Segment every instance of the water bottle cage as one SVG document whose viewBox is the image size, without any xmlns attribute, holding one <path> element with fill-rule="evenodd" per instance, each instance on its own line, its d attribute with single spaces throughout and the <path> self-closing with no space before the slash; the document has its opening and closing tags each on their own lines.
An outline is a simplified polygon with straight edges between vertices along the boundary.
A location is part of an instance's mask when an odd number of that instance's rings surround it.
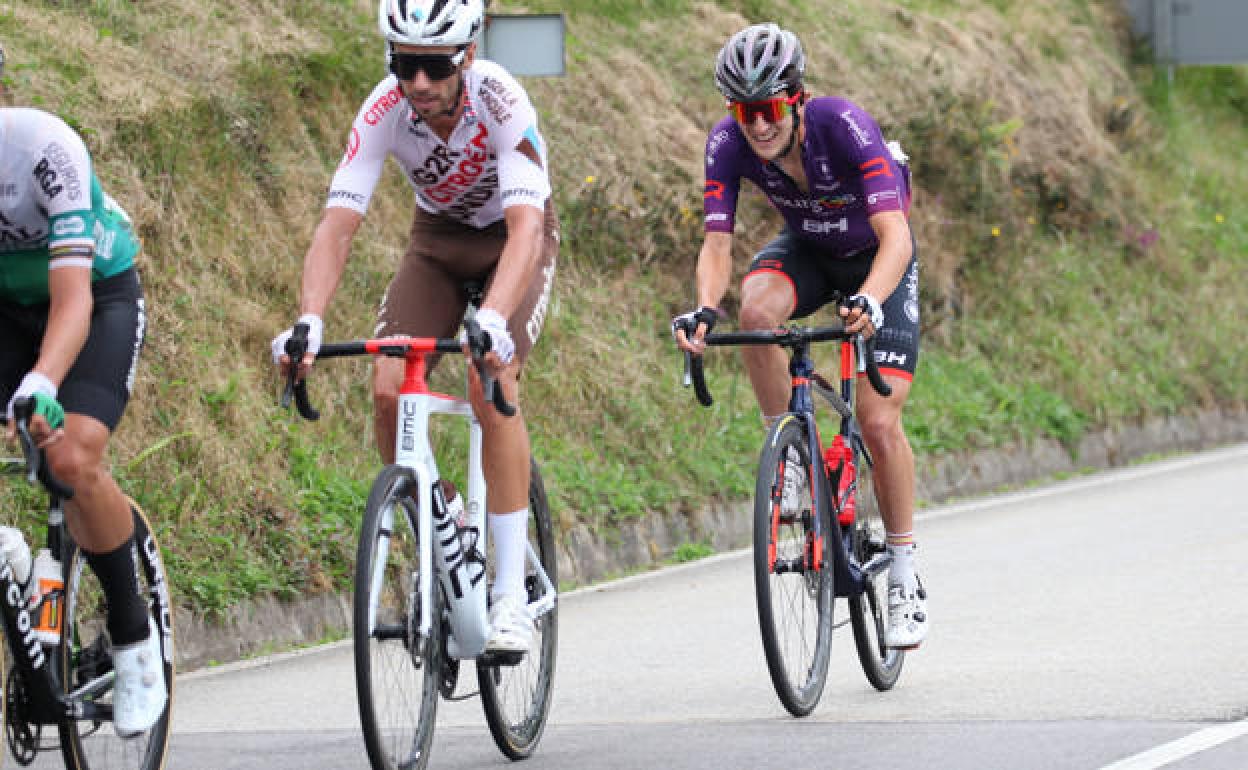
<svg viewBox="0 0 1248 770">
<path fill-rule="evenodd" d="M 478 546 L 481 538 L 479 529 L 474 526 L 462 526 L 459 530 L 461 542 L 461 546 L 464 552 L 464 560 L 465 564 L 471 563 L 483 565 L 487 562 L 484 554 Z"/>
</svg>

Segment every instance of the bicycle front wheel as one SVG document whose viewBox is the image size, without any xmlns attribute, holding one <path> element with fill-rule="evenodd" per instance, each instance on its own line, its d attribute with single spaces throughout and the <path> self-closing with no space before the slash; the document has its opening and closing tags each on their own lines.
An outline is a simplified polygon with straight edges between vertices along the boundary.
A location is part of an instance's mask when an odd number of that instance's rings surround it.
<svg viewBox="0 0 1248 770">
<path fill-rule="evenodd" d="M 409 470 L 392 464 L 384 468 L 372 486 L 361 527 L 354 586 L 353 637 L 358 704 L 363 735 L 371 766 L 376 770 L 419 770 L 427 765 L 436 719 L 442 654 L 440 591 L 435 578 L 430 596 L 433 627 L 428 636 L 419 634 L 422 597 L 419 592 L 419 557 L 416 521 L 417 505 L 409 495 L 416 483 Z"/>
<path fill-rule="evenodd" d="M 558 608 L 556 603 L 536 619 L 532 651 L 517 663 L 481 659 L 477 661 L 478 680 L 487 722 L 496 744 L 503 754 L 513 760 L 527 758 L 535 749 L 543 732 L 549 710 L 557 650 Z M 557 559 L 553 525 L 543 482 L 535 461 L 531 467 L 528 534 L 530 547 L 537 556 L 554 592 L 558 586 Z M 531 560 L 527 565 L 525 581 L 530 606 L 546 597 L 547 589 Z"/>
<path fill-rule="evenodd" d="M 116 769 L 161 770 L 165 766 L 169 737 L 170 712 L 173 701 L 174 657 L 173 608 L 159 547 L 146 516 L 134 506 L 134 537 L 139 587 L 160 636 L 163 659 L 162 669 L 169 698 L 163 714 L 150 729 L 134 738 L 124 739 L 117 736 L 111 724 L 103 719 L 67 720 L 58 725 L 64 762 L 73 770 L 111 770 Z M 101 585 L 80 548 L 73 544 L 67 559 L 67 570 L 63 640 L 58 649 L 59 668 L 66 693 L 85 688 L 83 698 L 111 712 L 113 675 L 112 648 L 107 632 L 107 607 Z"/>
<path fill-rule="evenodd" d="M 755 496 L 754 525 L 754 573 L 761 637 L 773 686 L 784 707 L 794 716 L 807 716 L 817 704 L 827 677 L 832 630 L 833 597 L 833 567 L 827 525 L 817 529 L 811 483 L 823 483 L 822 463 L 811 464 L 804 425 L 791 413 L 777 421 L 769 431 L 760 460 Z"/>
<path fill-rule="evenodd" d="M 904 652 L 886 647 L 884 643 L 884 633 L 887 616 L 888 573 L 886 569 L 872 578 L 867 578 L 863 593 L 848 599 L 857 653 L 866 678 L 878 691 L 890 690 L 899 678 L 904 661 Z M 857 564 L 864 565 L 873 557 L 884 552 L 886 534 L 874 488 L 871 469 L 862 453 L 856 453 L 855 517 L 850 535 L 850 546 Z"/>
</svg>

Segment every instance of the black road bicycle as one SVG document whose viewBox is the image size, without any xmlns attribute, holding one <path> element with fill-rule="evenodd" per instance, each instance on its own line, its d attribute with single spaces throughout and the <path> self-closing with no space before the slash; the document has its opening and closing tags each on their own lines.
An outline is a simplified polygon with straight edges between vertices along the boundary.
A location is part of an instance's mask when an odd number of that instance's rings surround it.
<svg viewBox="0 0 1248 770">
<path fill-rule="evenodd" d="M 46 545 L 63 566 L 64 607 L 59 644 L 48 646 L 35 639 L 23 589 L 8 562 L 0 558 L 0 613 L 7 650 L 0 658 L 0 679 L 3 683 L 3 720 L 8 750 L 19 765 L 30 765 L 40 751 L 60 749 L 66 767 L 75 770 L 108 770 L 115 769 L 162 770 L 166 761 L 173 694 L 174 660 L 173 609 L 159 547 L 146 517 L 134 506 L 138 581 L 160 635 L 165 681 L 170 703 L 151 729 L 133 738 L 121 739 L 113 730 L 112 696 L 114 679 L 111 644 L 106 631 L 107 608 L 100 583 L 69 534 L 64 519 L 63 502 L 72 498 L 73 491 L 54 477 L 27 430 L 34 408 L 33 399 L 20 399 L 13 407 L 24 458 L 0 458 L 0 473 L 25 474 L 30 482 L 38 481 L 49 494 Z M 44 728 L 55 726 L 57 735 L 44 738 Z"/>
<path fill-rule="evenodd" d="M 788 411 L 769 428 L 759 461 L 754 504 L 753 554 L 756 595 L 762 641 L 773 686 L 784 707 L 794 716 L 807 716 L 817 705 L 826 681 L 833 628 L 835 597 L 847 597 L 858 655 L 867 679 L 880 691 L 892 688 L 901 673 L 905 652 L 885 647 L 884 630 L 887 619 L 887 571 L 892 559 L 886 551 L 884 527 L 872 483 L 872 461 L 853 411 L 856 375 L 863 371 L 876 391 L 887 397 L 892 391 L 880 374 L 868 342 L 838 325 L 815 328 L 789 326 L 771 330 L 706 334 L 706 345 L 779 345 L 789 351 L 792 388 Z M 813 342 L 840 341 L 840 387 L 834 387 L 816 371 L 809 352 Z M 821 395 L 840 417 L 839 432 L 825 447 L 816 422 L 812 391 Z M 686 384 L 692 384 L 699 402 L 708 407 L 713 402 L 705 381 L 701 356 L 686 355 Z"/>
</svg>

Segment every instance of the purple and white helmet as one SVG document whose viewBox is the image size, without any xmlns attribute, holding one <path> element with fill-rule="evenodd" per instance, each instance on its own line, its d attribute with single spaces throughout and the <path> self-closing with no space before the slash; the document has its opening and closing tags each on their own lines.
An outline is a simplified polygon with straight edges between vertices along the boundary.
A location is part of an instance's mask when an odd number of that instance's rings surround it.
<svg viewBox="0 0 1248 770">
<path fill-rule="evenodd" d="M 379 27 L 384 38 L 391 44 L 404 44 L 420 46 L 466 46 L 475 41 L 484 23 L 484 0 L 379 0 Z"/>
<path fill-rule="evenodd" d="M 752 25 L 733 35 L 721 49 L 716 60 L 715 82 L 722 94 L 731 101 L 744 102 L 767 100 L 788 89 L 799 87 L 804 73 L 805 57 L 797 36 L 773 23 Z"/>
</svg>

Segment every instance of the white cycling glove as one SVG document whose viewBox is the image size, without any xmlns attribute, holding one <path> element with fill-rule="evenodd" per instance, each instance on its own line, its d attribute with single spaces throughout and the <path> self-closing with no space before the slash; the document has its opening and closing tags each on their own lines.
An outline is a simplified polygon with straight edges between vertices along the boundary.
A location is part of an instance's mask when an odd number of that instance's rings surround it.
<svg viewBox="0 0 1248 770">
<path fill-rule="evenodd" d="M 506 320 L 496 311 L 491 308 L 481 308 L 476 314 L 475 319 L 482 330 L 489 334 L 491 341 L 491 348 L 498 356 L 500 361 L 505 365 L 511 363 L 515 349 L 514 343 L 508 330 Z"/>
<path fill-rule="evenodd" d="M 8 403 L 6 409 L 6 418 L 11 421 L 14 417 L 13 407 L 15 402 L 19 399 L 33 396 L 37 394 L 42 394 L 54 400 L 56 399 L 58 388 L 51 380 L 41 373 L 32 370 L 26 374 Z"/>
<path fill-rule="evenodd" d="M 851 304 L 859 302 L 865 303 L 867 311 L 868 317 L 876 331 L 882 330 L 884 323 L 884 315 L 881 306 L 877 299 L 868 294 L 855 294 L 848 299 Z"/>
<path fill-rule="evenodd" d="M 318 315 L 309 313 L 299 317 L 297 323 L 306 323 L 309 327 L 307 352 L 314 354 L 318 353 L 322 342 L 323 326 L 323 321 Z M 280 363 L 280 357 L 285 354 L 286 341 L 293 335 L 293 325 L 292 328 L 283 331 L 272 340 L 271 347 L 272 357 L 275 364 Z"/>
</svg>

